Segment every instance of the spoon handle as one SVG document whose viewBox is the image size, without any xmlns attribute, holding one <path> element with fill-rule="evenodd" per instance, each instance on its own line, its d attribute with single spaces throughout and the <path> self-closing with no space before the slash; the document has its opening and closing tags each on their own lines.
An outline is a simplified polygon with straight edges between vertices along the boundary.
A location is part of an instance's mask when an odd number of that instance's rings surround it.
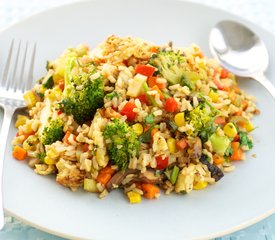
<svg viewBox="0 0 275 240">
<path fill-rule="evenodd" d="M 270 80 L 269 81 L 263 73 L 258 75 L 253 76 L 253 78 L 263 85 L 268 91 L 272 96 L 275 100 L 275 88 L 273 84 L 272 84 Z"/>
</svg>

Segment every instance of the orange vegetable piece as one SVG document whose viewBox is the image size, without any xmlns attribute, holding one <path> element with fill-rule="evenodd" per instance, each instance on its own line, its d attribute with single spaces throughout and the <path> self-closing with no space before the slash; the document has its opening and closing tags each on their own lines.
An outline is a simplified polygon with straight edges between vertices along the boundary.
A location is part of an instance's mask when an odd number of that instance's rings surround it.
<svg viewBox="0 0 275 240">
<path fill-rule="evenodd" d="M 229 73 L 226 69 L 222 69 L 221 71 L 220 78 L 227 78 Z"/>
<path fill-rule="evenodd" d="M 69 131 L 67 131 L 63 139 L 67 144 L 70 144 L 69 140 L 68 140 L 70 136 L 72 133 Z M 76 136 L 74 134 L 73 137 L 74 135 L 74 140 L 76 140 Z"/>
<path fill-rule="evenodd" d="M 232 142 L 231 145 L 232 150 L 233 148 L 233 152 L 232 154 L 229 158 L 230 160 L 235 161 L 241 160 L 242 158 L 243 151 L 240 148 L 240 143 L 238 142 Z"/>
<path fill-rule="evenodd" d="M 151 138 L 152 136 L 152 139 L 155 134 L 156 132 L 157 134 L 158 130 L 157 128 L 153 128 L 151 132 Z"/>
<path fill-rule="evenodd" d="M 163 100 L 164 99 L 164 95 L 163 94 L 157 85 L 155 85 L 150 89 L 153 90 L 154 90 L 158 92 L 159 94 L 160 100 Z"/>
<path fill-rule="evenodd" d="M 110 180 L 112 176 L 110 175 L 112 174 L 102 174 L 100 172 L 96 179 L 96 181 L 100 183 L 105 186 Z"/>
<path fill-rule="evenodd" d="M 217 154 L 214 154 L 213 157 L 213 161 L 216 165 L 221 164 L 226 160 L 221 156 Z"/>
<path fill-rule="evenodd" d="M 216 118 L 215 118 L 214 122 L 217 124 L 225 124 L 226 122 L 226 120 L 224 116 L 220 116 Z"/>
<path fill-rule="evenodd" d="M 104 168 L 100 170 L 100 173 L 104 174 L 108 174 L 112 175 L 117 171 L 110 166 L 112 165 L 109 165 Z"/>
<path fill-rule="evenodd" d="M 12 154 L 14 158 L 20 161 L 25 160 L 27 157 L 27 152 L 26 150 L 19 146 L 15 146 L 13 150 Z"/>
<path fill-rule="evenodd" d="M 153 76 L 154 72 L 155 72 L 155 68 L 152 66 L 142 64 L 138 64 L 140 65 L 137 65 L 135 69 L 136 73 L 142 74 L 143 75 L 149 77 Z"/>
<path fill-rule="evenodd" d="M 183 138 L 179 140 L 176 144 L 177 149 L 180 150 L 184 150 L 187 146 L 188 145 L 186 140 Z"/>
<path fill-rule="evenodd" d="M 153 77 L 149 77 L 147 81 L 149 87 L 152 88 L 155 86 L 156 86 L 160 89 L 163 89 L 167 86 L 166 85 L 165 83 L 158 83 L 157 81 L 157 77 L 151 76 Z"/>
<path fill-rule="evenodd" d="M 153 199 L 157 197 L 156 195 L 160 193 L 160 191 L 158 187 L 152 184 L 144 183 L 142 185 L 142 189 L 144 193 L 144 197 L 148 199 Z"/>
</svg>

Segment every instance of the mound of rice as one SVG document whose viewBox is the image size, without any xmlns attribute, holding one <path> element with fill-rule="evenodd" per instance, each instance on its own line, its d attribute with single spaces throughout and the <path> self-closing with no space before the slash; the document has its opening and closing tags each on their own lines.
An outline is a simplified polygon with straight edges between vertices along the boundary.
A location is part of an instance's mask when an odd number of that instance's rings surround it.
<svg viewBox="0 0 275 240">
<path fill-rule="evenodd" d="M 74 190 L 81 188 L 89 192 L 98 193 L 100 197 L 104 197 L 113 189 L 122 188 L 131 203 L 141 202 L 141 196 L 150 199 L 159 198 L 161 189 L 167 194 L 174 192 L 181 194 L 204 189 L 210 184 L 214 184 L 221 179 L 224 173 L 234 170 L 234 161 L 241 161 L 245 159 L 245 152 L 252 148 L 252 139 L 249 133 L 254 129 L 251 118 L 260 111 L 255 106 L 255 99 L 242 91 L 238 86 L 234 75 L 221 67 L 216 61 L 206 58 L 198 46 L 193 45 L 186 49 L 176 48 L 170 43 L 166 46 L 157 46 L 144 40 L 127 37 L 122 38 L 112 35 L 92 51 L 85 45 L 67 49 L 60 57 L 47 63 L 47 74 L 24 96 L 29 112 L 24 116 L 19 114 L 16 124 L 18 132 L 12 143 L 15 148 L 26 154 L 22 158 L 14 152 L 14 157 L 21 161 L 25 159 L 38 175 L 55 174 L 57 183 Z M 79 67 L 71 70 L 76 77 L 94 71 L 89 77 L 91 82 L 100 77 L 103 79 L 104 94 L 102 102 L 88 120 L 76 121 L 76 116 L 67 111 L 63 111 L 62 106 L 67 79 L 68 60 L 73 55 Z M 126 137 L 137 143 L 138 151 L 131 152 L 123 161 L 125 167 L 121 167 L 122 151 L 127 152 L 132 146 L 128 140 L 118 144 L 112 144 L 116 136 L 107 137 L 107 127 L 118 122 L 128 128 Z M 43 140 L 43 132 L 50 122 L 60 119 L 63 123 L 61 132 L 55 133 L 51 139 Z M 84 85 L 80 84 L 77 88 L 80 92 Z"/>
</svg>

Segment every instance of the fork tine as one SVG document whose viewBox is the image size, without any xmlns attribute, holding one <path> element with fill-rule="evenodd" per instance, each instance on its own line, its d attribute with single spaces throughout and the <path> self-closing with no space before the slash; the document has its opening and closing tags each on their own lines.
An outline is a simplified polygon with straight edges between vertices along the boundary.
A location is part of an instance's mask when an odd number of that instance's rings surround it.
<svg viewBox="0 0 275 240">
<path fill-rule="evenodd" d="M 17 81 L 18 85 L 18 90 L 21 90 L 22 92 L 24 91 L 24 87 L 25 83 L 24 82 L 24 73 L 26 62 L 27 53 L 28 47 L 28 42 L 26 42 L 25 47 L 25 49 L 22 62 L 21 70 L 20 75 Z"/>
<path fill-rule="evenodd" d="M 8 76 L 10 65 L 12 53 L 13 51 L 14 39 L 13 39 L 10 46 L 9 51 L 8 57 L 4 68 L 2 79 L 2 81 L 0 81 L 2 87 L 6 88 Z"/>
<path fill-rule="evenodd" d="M 17 67 L 19 59 L 20 52 L 21 46 L 21 41 L 19 41 L 17 50 L 16 54 L 16 58 L 12 73 L 12 77 L 8 83 L 7 88 L 5 89 L 9 90 L 10 87 L 14 89 L 15 89 L 16 83 L 16 77 Z"/>
<path fill-rule="evenodd" d="M 33 77 L 34 65 L 36 50 L 36 43 L 35 43 L 33 48 L 31 61 L 30 64 L 29 72 L 27 78 L 27 79 L 26 89 L 23 90 L 27 90 L 31 89 L 31 88 L 33 84 Z"/>
</svg>

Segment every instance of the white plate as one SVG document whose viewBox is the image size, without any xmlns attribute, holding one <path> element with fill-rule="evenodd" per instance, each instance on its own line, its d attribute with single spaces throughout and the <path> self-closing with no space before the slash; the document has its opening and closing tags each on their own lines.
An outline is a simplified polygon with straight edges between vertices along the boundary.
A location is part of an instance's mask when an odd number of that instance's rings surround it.
<svg viewBox="0 0 275 240">
<path fill-rule="evenodd" d="M 259 127 L 254 132 L 255 147 L 247 156 L 247 161 L 236 164 L 236 171 L 226 175 L 221 181 L 203 191 L 195 191 L 186 196 L 172 195 L 168 196 L 162 195 L 159 200 L 153 201 L 144 200 L 138 205 L 130 205 L 120 191 L 114 191 L 105 200 L 99 200 L 95 195 L 82 192 L 73 192 L 55 183 L 54 178 L 36 175 L 24 162 L 18 162 L 11 158 L 11 147 L 7 149 L 4 171 L 4 205 L 7 212 L 43 230 L 65 237 L 79 239 L 126 239 L 147 239 L 172 240 L 216 237 L 239 229 L 253 223 L 274 212 L 275 196 L 275 169 L 273 136 L 275 136 L 275 103 L 271 96 L 260 86 L 250 80 L 241 84 L 245 90 L 257 97 L 261 115 L 255 119 L 255 125 Z M 143 0 L 133 1 L 119 0 L 113 1 L 82 2 L 69 5 L 38 14 L 19 23 L 1 32 L 0 36 L 1 66 L 11 38 L 37 41 L 38 47 L 35 74 L 36 79 L 45 73 L 44 67 L 47 59 L 54 59 L 68 46 L 86 42 L 92 47 L 102 41 L 107 35 L 114 34 L 122 36 L 129 35 L 143 38 L 162 45 L 172 39 L 176 46 L 187 46 L 194 42 L 200 45 L 208 56 L 208 35 L 211 27 L 218 21 L 222 19 L 235 19 L 248 25 L 260 35 L 267 44 L 270 53 L 271 65 L 266 75 L 271 79 L 275 79 L 274 63 L 275 59 L 275 37 L 260 28 L 237 17 L 222 11 L 193 3 L 176 1 L 153 1 Z M 15 135 L 16 130 L 11 128 L 9 140 Z M 256 159 L 250 156 L 256 154 Z"/>
</svg>

